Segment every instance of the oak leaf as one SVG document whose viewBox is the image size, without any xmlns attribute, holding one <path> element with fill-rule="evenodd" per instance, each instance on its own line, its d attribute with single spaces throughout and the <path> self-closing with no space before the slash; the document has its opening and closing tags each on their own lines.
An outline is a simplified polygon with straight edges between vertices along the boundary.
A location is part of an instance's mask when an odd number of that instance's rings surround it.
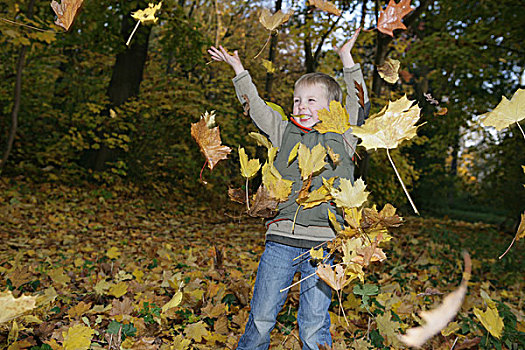
<svg viewBox="0 0 525 350">
<path fill-rule="evenodd" d="M 415 126 L 420 116 L 420 108 L 405 96 L 395 101 L 390 101 L 389 104 L 378 113 L 368 118 L 364 125 L 353 127 L 353 134 L 362 139 L 362 146 L 368 150 L 371 149 L 383 148 L 392 149 L 397 147 L 402 141 L 411 139 L 417 135 L 416 131 L 419 126 Z"/>
<path fill-rule="evenodd" d="M 309 0 L 309 5 L 317 8 L 318 9 L 334 15 L 339 16 L 341 15 L 341 12 L 332 2 L 323 0 Z"/>
<path fill-rule="evenodd" d="M 364 182 L 361 178 L 355 181 L 353 186 L 351 180 L 346 179 L 342 178 L 340 182 L 339 188 L 332 188 L 330 191 L 334 201 L 337 206 L 341 208 L 347 208 L 360 207 L 367 199 L 369 192 L 365 190 L 366 186 Z"/>
<path fill-rule="evenodd" d="M 421 317 L 426 323 L 422 326 L 408 329 L 405 335 L 400 336 L 399 339 L 408 346 L 419 347 L 423 345 L 427 340 L 444 329 L 451 320 L 455 317 L 461 306 L 467 290 L 468 280 L 470 279 L 471 271 L 471 260 L 469 254 L 464 252 L 464 258 L 465 268 L 462 281 L 458 289 L 446 296 L 438 307 L 432 310 L 422 312 Z"/>
<path fill-rule="evenodd" d="M 494 126 L 499 132 L 513 123 L 518 123 L 525 118 L 525 89 L 518 89 L 514 94 L 510 101 L 503 95 L 501 101 L 493 110 L 482 115 L 483 119 L 481 121 L 486 126 Z"/>
<path fill-rule="evenodd" d="M 332 132 L 342 134 L 346 132 L 351 126 L 349 122 L 349 117 L 348 113 L 345 108 L 343 108 L 340 102 L 334 100 L 330 102 L 329 109 L 318 110 L 319 122 L 313 128 L 322 133 Z"/>
<path fill-rule="evenodd" d="M 2 311 L 0 314 L 0 324 L 4 323 L 16 318 L 21 315 L 27 311 L 34 309 L 36 306 L 37 297 L 23 295 L 18 298 L 14 298 L 10 290 L 5 292 L 0 292 L 0 304 L 2 307 Z"/>
<path fill-rule="evenodd" d="M 155 18 L 156 11 L 160 10 L 162 3 L 162 1 L 155 5 L 153 3 L 149 3 L 148 7 L 142 10 L 138 10 L 134 12 L 133 12 L 131 16 L 135 19 L 140 21 L 142 24 L 155 23 L 159 20 L 156 16 Z"/>
<path fill-rule="evenodd" d="M 208 122 L 203 115 L 198 123 L 191 123 L 191 134 L 198 144 L 208 163 L 208 167 L 212 170 L 219 161 L 223 159 L 226 159 L 231 150 L 230 148 L 221 144 L 220 134 L 218 126 L 213 128 L 208 128 L 207 123 Z"/>
<path fill-rule="evenodd" d="M 394 0 L 390 0 L 385 10 L 380 12 L 377 25 L 378 30 L 383 33 L 389 35 L 393 37 L 393 30 L 398 29 L 406 29 L 406 27 L 401 21 L 404 17 L 414 9 L 410 5 L 410 0 L 402 0 L 396 4 Z"/>
<path fill-rule="evenodd" d="M 283 13 L 280 9 L 273 15 L 269 9 L 263 8 L 260 15 L 259 20 L 260 22 L 267 30 L 272 31 L 277 30 L 278 27 L 287 22 L 293 13 L 293 10 L 287 13 Z"/>
<path fill-rule="evenodd" d="M 85 350 L 89 349 L 91 344 L 91 340 L 96 331 L 88 327 L 81 324 L 79 324 L 68 328 L 67 332 L 65 331 L 62 333 L 64 338 L 63 347 L 64 350 Z"/>
<path fill-rule="evenodd" d="M 254 159 L 248 160 L 248 157 L 244 149 L 239 146 L 239 155 L 241 170 L 241 175 L 247 179 L 251 179 L 256 175 L 259 170 L 261 166 L 258 159 Z"/>
<path fill-rule="evenodd" d="M 79 12 L 83 4 L 83 0 L 62 0 L 60 4 L 54 0 L 51 2 L 51 6 L 57 17 L 55 24 L 62 27 L 67 31 L 69 30 L 71 26 Z"/>
<path fill-rule="evenodd" d="M 400 67 L 400 62 L 397 60 L 389 58 L 387 58 L 383 64 L 379 66 L 377 66 L 377 70 L 380 76 L 387 82 L 391 84 L 395 83 L 399 80 L 399 76 L 398 72 Z"/>
</svg>

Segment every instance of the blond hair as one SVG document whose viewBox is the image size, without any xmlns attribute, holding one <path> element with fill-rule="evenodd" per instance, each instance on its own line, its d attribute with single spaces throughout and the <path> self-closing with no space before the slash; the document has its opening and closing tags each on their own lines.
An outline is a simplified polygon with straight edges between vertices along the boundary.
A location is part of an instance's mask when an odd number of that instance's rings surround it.
<svg viewBox="0 0 525 350">
<path fill-rule="evenodd" d="M 340 86 L 335 79 L 324 73 L 316 72 L 312 73 L 308 73 L 300 77 L 295 83 L 294 88 L 296 89 L 302 86 L 321 85 L 325 88 L 326 96 L 329 102 L 333 100 L 340 102 L 342 102 L 343 98 L 343 94 L 342 90 Z"/>
</svg>

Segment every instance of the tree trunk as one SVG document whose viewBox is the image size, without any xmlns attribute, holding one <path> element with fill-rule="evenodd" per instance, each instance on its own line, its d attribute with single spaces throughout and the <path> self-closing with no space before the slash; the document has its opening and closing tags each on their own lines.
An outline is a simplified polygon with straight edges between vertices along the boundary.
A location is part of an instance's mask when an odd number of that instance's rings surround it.
<svg viewBox="0 0 525 350">
<path fill-rule="evenodd" d="M 151 25 L 140 25 L 131 42 L 131 45 L 117 55 L 117 56 L 107 93 L 110 101 L 110 107 L 115 107 L 121 105 L 130 98 L 138 95 L 141 82 L 143 78 L 143 72 L 147 56 L 149 37 L 151 30 Z M 94 170 L 99 171 L 103 169 L 106 162 L 113 160 L 117 154 L 110 148 L 103 144 L 95 155 L 92 166 Z M 134 19 L 127 15 L 123 20 L 121 26 L 121 37 L 124 41 L 128 38 L 136 23 Z M 136 9 L 146 8 L 148 4 L 147 1 L 139 1 Z"/>
<path fill-rule="evenodd" d="M 273 32 L 270 43 L 268 60 L 273 63 L 275 62 L 276 54 L 278 39 L 278 34 Z M 274 78 L 275 78 L 273 73 L 267 72 L 266 76 L 265 87 L 265 94 L 264 96 L 266 99 L 270 99 L 271 95 Z M 275 12 L 276 12 L 282 9 L 282 0 L 275 0 Z"/>
<path fill-rule="evenodd" d="M 16 134 L 18 123 L 18 115 L 20 107 L 22 86 L 22 74 L 28 47 L 29 46 L 24 45 L 20 48 L 17 61 L 16 70 L 16 78 L 14 92 L 14 98 L 13 105 L 11 113 L 11 125 L 5 151 L 1 161 L 0 162 L 0 171 L 4 168 L 12 149 Z M 36 0 L 31 0 L 28 7 L 28 12 L 27 17 L 32 20 L 33 14 L 34 5 Z"/>
</svg>

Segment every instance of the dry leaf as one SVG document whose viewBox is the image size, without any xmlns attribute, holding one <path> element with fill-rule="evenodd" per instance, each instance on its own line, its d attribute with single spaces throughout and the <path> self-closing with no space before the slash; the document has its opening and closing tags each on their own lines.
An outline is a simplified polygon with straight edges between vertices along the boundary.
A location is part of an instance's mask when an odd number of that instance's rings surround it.
<svg viewBox="0 0 525 350">
<path fill-rule="evenodd" d="M 377 70 L 380 76 L 387 82 L 391 84 L 393 84 L 397 82 L 399 78 L 399 76 L 398 71 L 400 66 L 400 62 L 398 60 L 387 58 L 384 63 L 383 65 L 377 66 Z"/>
<path fill-rule="evenodd" d="M 404 17 L 414 9 L 410 5 L 410 0 L 402 0 L 397 4 L 392 0 L 390 0 L 386 9 L 380 13 L 377 25 L 378 30 L 383 33 L 389 35 L 393 37 L 393 30 L 398 29 L 406 29 L 406 26 L 400 21 Z"/>
<path fill-rule="evenodd" d="M 223 159 L 226 159 L 231 150 L 230 148 L 221 144 L 220 134 L 218 126 L 213 128 L 208 128 L 206 120 L 203 115 L 198 123 L 191 123 L 191 134 L 198 144 L 201 151 L 207 160 L 208 166 L 211 171 L 219 161 Z"/>
<path fill-rule="evenodd" d="M 316 273 L 319 277 L 333 289 L 337 291 L 343 289 L 351 280 L 346 279 L 344 270 L 341 265 L 336 265 L 334 269 L 329 265 L 325 264 L 322 264 L 317 267 Z"/>
<path fill-rule="evenodd" d="M 334 150 L 329 146 L 327 146 L 327 153 L 333 164 L 335 165 L 339 164 L 340 160 L 340 155 L 334 152 Z"/>
<path fill-rule="evenodd" d="M 36 307 L 36 303 L 37 297 L 29 296 L 23 296 L 23 295 L 18 298 L 14 298 L 11 292 L 12 291 L 0 292 L 0 304 L 2 307 L 2 311 L 0 314 L 0 324 L 7 322 L 21 315 L 27 311 L 31 310 Z"/>
<path fill-rule="evenodd" d="M 470 279 L 471 271 L 471 262 L 469 254 L 465 252 L 464 257 L 465 269 L 462 281 L 458 289 L 446 296 L 443 300 L 442 304 L 430 311 L 425 311 L 421 313 L 421 318 L 426 322 L 425 325 L 407 330 L 405 335 L 399 337 L 402 342 L 409 346 L 418 347 L 422 346 L 426 341 L 446 327 L 449 322 L 455 317 L 461 306 L 467 290 L 468 280 Z"/>
<path fill-rule="evenodd" d="M 228 189 L 228 193 L 230 200 L 231 200 L 238 203 L 245 204 L 246 202 L 246 195 L 245 191 L 239 188 L 239 189 L 230 188 Z"/>
<path fill-rule="evenodd" d="M 435 99 L 434 99 L 430 93 L 423 93 L 423 94 L 425 97 L 428 103 L 429 102 L 431 104 L 437 105 L 440 103 Z"/>
<path fill-rule="evenodd" d="M 334 100 L 330 102 L 329 110 L 325 109 L 319 110 L 318 113 L 320 123 L 317 123 L 313 128 L 322 133 L 332 132 L 342 134 L 348 130 L 352 126 L 349 122 L 349 117 L 348 113 L 345 108 L 343 108 L 340 102 Z"/>
<path fill-rule="evenodd" d="M 503 321 L 498 312 L 497 308 L 492 308 L 488 306 L 484 312 L 477 308 L 474 308 L 474 313 L 483 325 L 490 333 L 493 336 L 500 339 L 503 331 L 504 325 Z"/>
<path fill-rule="evenodd" d="M 259 133 L 253 132 L 251 132 L 247 135 L 254 139 L 258 145 L 266 147 L 268 149 L 272 148 L 272 145 L 268 138 Z"/>
<path fill-rule="evenodd" d="M 364 125 L 357 127 L 353 127 L 353 134 L 362 139 L 362 146 L 368 150 L 371 149 L 383 148 L 392 149 L 397 147 L 403 140 L 407 140 L 417 136 L 416 132 L 418 127 L 414 125 L 419 119 L 421 110 L 417 104 L 413 105 L 413 101 L 407 99 L 406 95 L 395 101 L 390 101 L 387 107 L 383 108 L 380 112 L 368 118 Z"/>
<path fill-rule="evenodd" d="M 274 66 L 273 62 L 270 61 L 265 59 L 262 59 L 262 64 L 268 73 L 274 73 L 276 71 L 276 67 Z"/>
<path fill-rule="evenodd" d="M 407 83 L 412 79 L 413 75 L 414 74 L 412 74 L 406 70 L 401 70 L 400 69 L 399 74 L 404 82 Z"/>
<path fill-rule="evenodd" d="M 263 165 L 262 170 L 262 181 L 265 187 L 269 192 L 271 197 L 281 202 L 286 201 L 288 197 L 291 192 L 293 181 L 284 179 L 282 177 L 278 170 L 277 170 L 273 164 L 278 148 L 272 147 L 268 151 L 268 158 L 267 162 Z"/>
<path fill-rule="evenodd" d="M 448 109 L 445 107 L 438 107 L 438 111 L 433 113 L 435 114 L 433 115 L 439 116 L 443 116 L 447 114 L 448 113 Z"/>
<path fill-rule="evenodd" d="M 309 5 L 314 7 L 318 9 L 337 16 L 341 16 L 341 12 L 333 3 L 329 1 L 319 0 L 309 0 Z"/>
<path fill-rule="evenodd" d="M 360 207 L 367 199 L 369 192 L 365 190 L 366 186 L 364 182 L 361 178 L 355 181 L 353 185 L 351 181 L 347 179 L 342 178 L 340 184 L 339 188 L 332 188 L 330 191 L 334 201 L 337 206 L 341 208 L 345 208 Z"/>
<path fill-rule="evenodd" d="M 514 94 L 510 101 L 503 95 L 501 101 L 492 111 L 482 115 L 483 119 L 481 121 L 486 126 L 494 126 L 499 132 L 513 123 L 518 123 L 525 118 L 525 89 L 518 89 Z"/>
<path fill-rule="evenodd" d="M 74 21 L 80 10 L 84 0 L 62 0 L 60 4 L 54 0 L 51 2 L 51 6 L 57 17 L 55 24 L 62 27 L 68 31 Z"/>
<path fill-rule="evenodd" d="M 206 325 L 203 321 L 199 321 L 198 323 L 194 323 L 190 324 L 184 329 L 184 333 L 187 337 L 199 342 L 201 341 L 203 336 L 205 336 L 209 335 L 209 331 L 207 330 Z"/>
<path fill-rule="evenodd" d="M 91 344 L 91 340 L 95 332 L 94 330 L 86 326 L 80 324 L 68 328 L 67 332 L 63 332 L 62 334 L 64 338 L 63 347 L 64 350 L 85 350 L 89 349 Z"/>
<path fill-rule="evenodd" d="M 155 23 L 159 20 L 155 16 L 156 11 L 157 11 L 161 8 L 162 2 L 162 1 L 155 5 L 153 3 L 149 3 L 148 7 L 143 10 L 138 10 L 134 12 L 133 12 L 131 16 L 135 19 L 140 21 L 141 23 L 142 24 Z"/>
<path fill-rule="evenodd" d="M 310 181 L 302 188 L 296 200 L 298 204 L 303 206 L 306 209 L 312 208 L 325 202 L 329 201 L 332 197 L 330 193 L 330 189 L 332 188 L 335 178 L 328 180 L 323 179 L 323 185 L 317 189 L 311 192 L 308 192 L 310 186 L 311 178 L 310 176 Z"/>
<path fill-rule="evenodd" d="M 356 92 L 358 99 L 359 105 L 363 108 L 365 108 L 364 97 L 364 91 L 362 86 L 356 81 L 354 81 L 355 87 L 357 92 Z"/>
<path fill-rule="evenodd" d="M 389 347 L 399 348 L 400 344 L 396 334 L 401 327 L 400 323 L 392 320 L 390 311 L 376 317 L 376 321 L 378 329 L 381 334 L 385 340 L 385 345 Z"/>
<path fill-rule="evenodd" d="M 262 25 L 269 31 L 273 31 L 275 30 L 289 19 L 293 13 L 293 11 L 287 12 L 289 13 L 284 13 L 280 10 L 273 15 L 269 9 L 263 8 L 260 15 L 259 20 Z"/>
<path fill-rule="evenodd" d="M 277 208 L 279 201 L 271 196 L 268 190 L 261 185 L 256 193 L 255 198 L 247 214 L 253 217 L 258 217 L 269 218 L 275 216 L 277 212 Z"/>
<path fill-rule="evenodd" d="M 304 181 L 314 173 L 322 169 L 326 164 L 325 160 L 326 154 L 326 149 L 320 144 L 318 144 L 310 150 L 308 147 L 301 143 L 298 149 L 298 164 L 301 171 L 301 176 Z"/>
</svg>

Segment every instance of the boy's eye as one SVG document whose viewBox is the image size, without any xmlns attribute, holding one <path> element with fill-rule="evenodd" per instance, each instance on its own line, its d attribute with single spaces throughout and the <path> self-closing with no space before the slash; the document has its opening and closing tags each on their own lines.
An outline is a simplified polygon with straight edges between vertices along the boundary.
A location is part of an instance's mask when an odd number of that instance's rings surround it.
<svg viewBox="0 0 525 350">
<path fill-rule="evenodd" d="M 316 100 L 312 98 L 311 99 L 310 97 L 309 102 L 315 102 Z"/>
</svg>

